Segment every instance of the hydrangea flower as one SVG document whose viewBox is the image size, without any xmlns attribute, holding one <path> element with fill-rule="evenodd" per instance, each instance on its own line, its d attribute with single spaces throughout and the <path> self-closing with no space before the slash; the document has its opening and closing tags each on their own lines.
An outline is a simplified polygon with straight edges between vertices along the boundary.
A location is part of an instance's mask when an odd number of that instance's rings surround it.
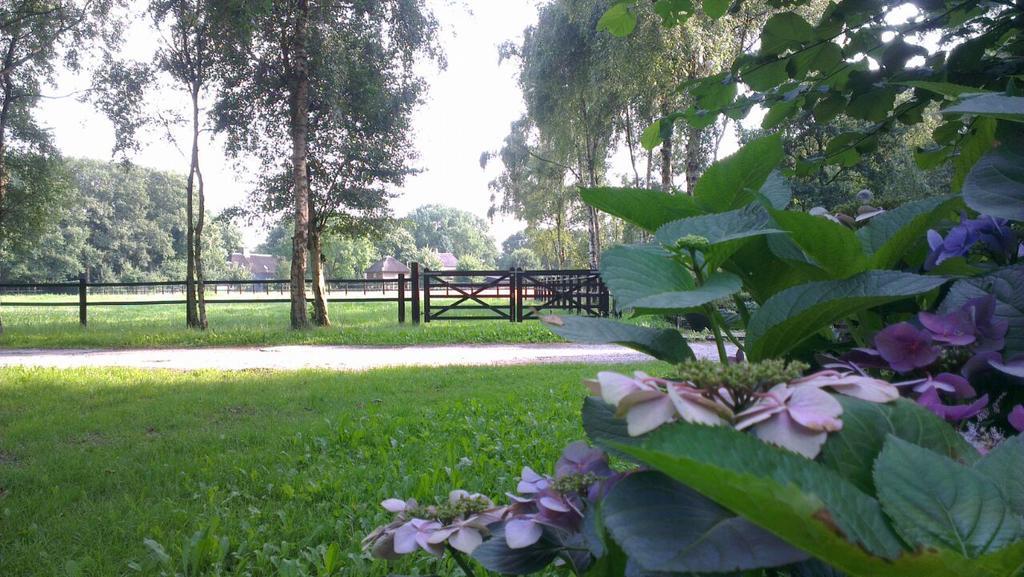
<svg viewBox="0 0 1024 577">
<path fill-rule="evenodd" d="M 1018 405 L 1009 413 L 1009 423 L 1019 432 L 1024 432 L 1024 405 Z"/>
<path fill-rule="evenodd" d="M 756 436 L 767 442 L 790 450 L 811 459 L 816 457 L 830 432 L 841 430 L 843 424 L 839 418 L 843 411 L 839 402 L 832 396 L 816 386 L 806 384 L 793 386 L 783 383 L 776 386 L 761 396 L 753 406 L 737 415 L 736 429 L 741 430 L 751 428 Z"/>
<path fill-rule="evenodd" d="M 929 332 L 920 330 L 909 323 L 903 322 L 885 328 L 876 335 L 874 341 L 876 350 L 892 369 L 900 373 L 907 373 L 919 368 L 927 367 L 935 362 L 939 356 L 939 350 L 932 345 L 932 338 Z"/>
<path fill-rule="evenodd" d="M 976 219 L 967 219 L 965 215 L 961 215 L 961 223 L 951 228 L 946 237 L 934 230 L 929 230 L 927 236 L 930 252 L 925 263 L 925 269 L 930 270 L 949 259 L 966 256 L 977 243 L 983 243 L 990 252 L 999 259 L 1005 259 L 1020 253 L 1020 242 L 1006 220 L 983 215 Z"/>
<path fill-rule="evenodd" d="M 824 370 L 790 382 L 794 386 L 807 386 L 821 388 L 829 388 L 840 394 L 875 403 L 887 403 L 900 398 L 899 390 L 889 382 L 862 374 L 850 372 L 842 372 L 835 370 Z"/>
<path fill-rule="evenodd" d="M 947 405 L 942 402 L 937 389 L 933 387 L 921 394 L 916 402 L 947 421 L 956 422 L 979 415 L 988 405 L 989 401 L 988 395 L 984 395 L 974 402 L 968 405 Z"/>
<path fill-rule="evenodd" d="M 690 422 L 709 425 L 723 425 L 728 423 L 725 417 L 730 414 L 728 408 L 704 396 L 701 391 L 685 383 L 679 383 L 664 379 L 653 378 L 643 372 L 637 372 L 631 377 L 612 372 L 600 372 L 597 377 L 596 385 L 592 390 L 606 402 L 617 407 L 617 416 L 625 418 L 629 434 L 637 437 L 680 418 Z"/>
<path fill-rule="evenodd" d="M 499 521 L 505 516 L 507 509 L 503 507 L 495 507 L 492 501 L 485 496 L 460 490 L 451 491 L 446 504 L 422 507 L 414 500 L 387 499 L 381 503 L 382 507 L 397 516 L 391 523 L 378 528 L 364 539 L 363 545 L 375 557 L 389 559 L 421 550 L 435 556 L 441 556 L 447 546 L 470 555 L 489 534 L 488 526 Z"/>
</svg>

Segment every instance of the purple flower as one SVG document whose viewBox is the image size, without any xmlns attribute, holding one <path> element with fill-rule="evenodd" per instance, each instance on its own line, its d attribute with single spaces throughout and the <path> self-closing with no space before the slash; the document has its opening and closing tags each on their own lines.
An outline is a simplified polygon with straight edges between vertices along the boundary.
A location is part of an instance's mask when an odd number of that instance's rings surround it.
<svg viewBox="0 0 1024 577">
<path fill-rule="evenodd" d="M 569 445 L 564 449 L 561 457 L 555 465 L 555 477 L 560 478 L 572 475 L 581 475 L 592 473 L 601 477 L 606 477 L 612 475 L 607 456 L 601 449 L 591 447 L 584 442 L 578 441 Z"/>
<path fill-rule="evenodd" d="M 934 340 L 956 346 L 964 346 L 974 343 L 976 339 L 976 328 L 973 316 L 968 310 L 962 308 L 947 314 L 940 314 L 925 312 L 919 313 L 918 318 L 922 325 L 931 333 Z"/>
<path fill-rule="evenodd" d="M 412 519 L 394 532 L 393 542 L 394 552 L 400 555 L 412 553 L 420 549 L 439 557 L 444 553 L 443 545 L 431 542 L 431 537 L 443 527 L 440 522 L 420 519 Z"/>
<path fill-rule="evenodd" d="M 1011 256 L 1018 248 L 1018 240 L 1016 235 L 1009 225 L 1008 221 L 990 216 L 982 215 L 978 219 L 963 221 L 962 225 L 970 230 L 976 237 L 978 242 L 983 242 L 992 254 L 1004 257 Z"/>
<path fill-rule="evenodd" d="M 524 466 L 521 473 L 521 478 L 517 486 L 516 492 L 523 494 L 535 494 L 547 489 L 550 483 L 550 479 L 544 476 L 538 474 L 528 466 Z"/>
<path fill-rule="evenodd" d="M 1002 356 L 996 352 L 988 351 L 990 352 L 981 352 L 974 355 L 961 367 L 961 375 L 972 381 L 993 370 L 992 362 L 1001 362 Z"/>
<path fill-rule="evenodd" d="M 991 356 L 987 360 L 989 366 L 1007 375 L 1020 378 L 1024 378 L 1024 354 L 1015 356 L 1008 360 L 1003 362 L 997 353 L 991 353 Z"/>
<path fill-rule="evenodd" d="M 924 393 L 932 389 L 942 392 L 951 394 L 960 399 L 966 399 L 973 398 L 977 396 L 975 389 L 971 386 L 967 379 L 961 376 L 950 373 L 942 373 L 936 376 L 929 374 L 923 378 L 897 383 L 896 385 L 902 387 L 911 387 L 914 392 L 919 394 Z"/>
<path fill-rule="evenodd" d="M 1010 413 L 1008 418 L 1011 425 L 1019 432 L 1024 432 L 1024 405 L 1017 405 Z"/>
<path fill-rule="evenodd" d="M 1004 260 L 1020 250 L 1017 236 L 1009 226 L 1007 221 L 984 215 L 972 220 L 962 215 L 960 224 L 952 227 L 945 238 L 932 229 L 927 232 L 927 239 L 931 251 L 925 262 L 925 269 L 929 270 L 949 259 L 968 255 L 973 246 L 980 242 L 996 257 Z"/>
<path fill-rule="evenodd" d="M 639 436 L 680 418 L 689 422 L 714 426 L 727 424 L 731 414 L 728 408 L 702 395 L 701 391 L 685 383 L 679 383 L 664 379 L 653 378 L 641 372 L 636 372 L 633 378 L 613 372 L 600 372 L 595 383 L 591 383 L 593 392 L 600 395 L 604 401 L 617 407 L 617 416 L 626 418 L 628 433 L 632 436 Z"/>
<path fill-rule="evenodd" d="M 978 238 L 968 227 L 960 225 L 952 228 L 944 239 L 937 231 L 929 230 L 926 237 L 931 251 L 925 262 L 925 269 L 929 270 L 950 259 L 965 256 L 969 253 L 972 246 L 977 242 Z"/>
<path fill-rule="evenodd" d="M 885 328 L 876 335 L 874 341 L 875 347 L 883 358 L 887 361 L 892 369 L 901 373 L 907 373 L 915 369 L 926 367 L 934 363 L 939 358 L 939 352 L 932 344 L 932 338 L 928 332 L 920 330 L 908 323 L 902 322 Z"/>
<path fill-rule="evenodd" d="M 920 395 L 917 400 L 918 404 L 926 408 L 947 421 L 956 422 L 976 416 L 988 406 L 989 399 L 987 394 L 983 396 L 973 403 L 966 405 L 947 405 L 942 402 L 937 389 L 933 387 L 929 389 Z"/>
<path fill-rule="evenodd" d="M 737 415 L 736 429 L 741 430 L 752 427 L 755 435 L 766 442 L 782 447 L 811 459 L 816 457 L 830 432 L 841 430 L 843 424 L 839 418 L 843 412 L 840 403 L 829 394 L 814 386 L 791 386 L 780 383 L 765 394 L 750 408 Z"/>
<path fill-rule="evenodd" d="M 967 301 L 962 308 L 971 314 L 976 328 L 977 340 L 975 350 L 979 352 L 996 351 L 1002 350 L 1005 345 L 1005 338 L 1010 323 L 1006 320 L 996 320 L 995 315 L 997 301 L 991 294 L 986 296 Z"/>
</svg>

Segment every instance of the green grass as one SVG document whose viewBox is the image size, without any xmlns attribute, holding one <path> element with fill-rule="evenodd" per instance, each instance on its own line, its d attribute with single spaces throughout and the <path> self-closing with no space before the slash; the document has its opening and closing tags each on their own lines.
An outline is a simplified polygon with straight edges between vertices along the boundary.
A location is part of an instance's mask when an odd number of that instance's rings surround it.
<svg viewBox="0 0 1024 577">
<path fill-rule="evenodd" d="M 311 344 L 358 345 L 399 345 L 455 343 L 526 343 L 559 342 L 558 338 L 538 322 L 512 323 L 505 321 L 439 321 L 414 326 L 408 313 L 406 325 L 398 324 L 396 303 L 331 303 L 330 312 L 334 327 L 293 332 L 289 327 L 289 305 L 285 303 L 271 304 L 212 304 L 208 306 L 210 329 L 204 332 L 185 329 L 184 324 L 184 307 L 175 305 L 117 306 L 89 306 L 89 327 L 79 326 L 77 308 L 36 307 L 0 307 L 6 333 L 0 336 L 0 348 L 112 348 Z"/>
<path fill-rule="evenodd" d="M 593 366 L 378 370 L 365 373 L 178 372 L 174 371 L 0 369 L 0 576 L 93 576 L 178 574 L 189 575 L 315 575 L 324 551 L 334 542 L 341 548 L 344 567 L 333 575 L 458 574 L 449 566 L 418 555 L 391 565 L 370 559 L 359 550 L 359 539 L 388 517 L 377 504 L 387 497 L 417 497 L 421 502 L 460 487 L 499 497 L 513 488 L 522 465 L 549 471 L 563 444 L 582 437 L 578 409 L 586 391 L 579 381 L 601 369 Z M 167 565 L 155 566 L 146 538 L 158 544 L 168 555 Z M 219 568 L 208 551 L 224 547 L 229 564 Z M 186 556 L 196 559 L 197 568 L 186 568 Z M 655 372 L 665 365 L 646 365 Z"/>
</svg>

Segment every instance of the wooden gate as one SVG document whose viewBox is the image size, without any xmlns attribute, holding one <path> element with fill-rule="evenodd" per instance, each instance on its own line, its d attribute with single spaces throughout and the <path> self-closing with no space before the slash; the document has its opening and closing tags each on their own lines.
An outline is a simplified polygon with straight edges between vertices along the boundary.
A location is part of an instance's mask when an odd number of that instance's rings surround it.
<svg viewBox="0 0 1024 577">
<path fill-rule="evenodd" d="M 501 270 L 479 271 L 436 271 L 424 270 L 421 275 L 423 288 L 423 321 L 446 320 L 494 320 L 518 322 L 540 318 L 545 312 L 558 311 L 594 316 L 608 316 L 610 306 L 608 292 L 597 271 L 581 270 L 543 271 Z"/>
</svg>

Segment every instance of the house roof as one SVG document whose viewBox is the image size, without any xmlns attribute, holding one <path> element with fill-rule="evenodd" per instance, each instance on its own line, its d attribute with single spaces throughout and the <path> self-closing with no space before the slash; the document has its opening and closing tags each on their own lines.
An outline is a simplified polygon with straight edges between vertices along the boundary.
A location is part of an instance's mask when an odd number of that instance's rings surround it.
<svg viewBox="0 0 1024 577">
<path fill-rule="evenodd" d="M 278 266 L 277 258 L 272 255 L 260 254 L 250 254 L 234 253 L 230 255 L 229 262 L 247 269 L 253 274 L 269 274 L 276 273 Z"/>
<path fill-rule="evenodd" d="M 366 269 L 365 273 L 410 273 L 410 269 L 405 265 L 393 257 L 389 256 L 374 263 Z"/>
<path fill-rule="evenodd" d="M 442 264 L 444 268 L 450 268 L 455 269 L 458 265 L 458 260 L 456 256 L 452 253 L 448 252 L 442 253 L 437 253 L 437 255 Z"/>
</svg>

